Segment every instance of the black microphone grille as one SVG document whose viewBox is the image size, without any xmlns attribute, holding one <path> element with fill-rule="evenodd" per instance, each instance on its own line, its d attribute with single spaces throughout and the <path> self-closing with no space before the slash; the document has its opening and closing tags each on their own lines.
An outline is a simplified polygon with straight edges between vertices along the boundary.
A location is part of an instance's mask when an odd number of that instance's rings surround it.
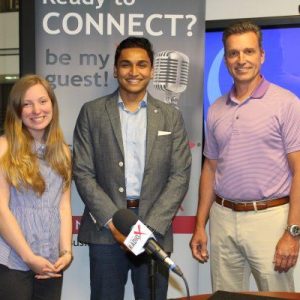
<svg viewBox="0 0 300 300">
<path fill-rule="evenodd" d="M 112 220 L 113 225 L 115 226 L 117 230 L 121 232 L 123 235 L 128 236 L 128 235 L 130 232 L 133 225 L 135 225 L 138 220 L 138 217 L 131 211 L 127 209 L 120 209 L 113 215 Z"/>
</svg>

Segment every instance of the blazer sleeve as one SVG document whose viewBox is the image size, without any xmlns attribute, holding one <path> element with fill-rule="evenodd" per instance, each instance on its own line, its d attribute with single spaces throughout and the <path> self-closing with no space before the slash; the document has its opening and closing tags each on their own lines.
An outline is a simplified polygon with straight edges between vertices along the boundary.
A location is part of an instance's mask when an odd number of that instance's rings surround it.
<svg viewBox="0 0 300 300">
<path fill-rule="evenodd" d="M 86 103 L 82 108 L 78 117 L 74 131 L 73 146 L 73 177 L 79 194 L 86 207 L 92 215 L 96 222 L 100 227 L 105 225 L 109 221 L 112 216 L 118 209 L 111 199 L 103 189 L 97 182 L 97 173 L 95 167 L 95 161 L 97 158 L 97 154 L 94 146 L 93 133 L 95 130 L 95 122 L 92 122 L 95 118 L 93 110 L 88 108 Z"/>
<path fill-rule="evenodd" d="M 187 134 L 181 113 L 176 109 L 173 110 L 172 135 L 172 153 L 170 157 L 170 169 L 168 177 L 166 181 L 167 183 L 160 194 L 160 195 L 146 215 L 144 219 L 146 224 L 163 236 L 165 235 L 172 223 L 173 219 L 176 214 L 178 209 L 184 198 L 189 186 L 192 159 Z"/>
</svg>

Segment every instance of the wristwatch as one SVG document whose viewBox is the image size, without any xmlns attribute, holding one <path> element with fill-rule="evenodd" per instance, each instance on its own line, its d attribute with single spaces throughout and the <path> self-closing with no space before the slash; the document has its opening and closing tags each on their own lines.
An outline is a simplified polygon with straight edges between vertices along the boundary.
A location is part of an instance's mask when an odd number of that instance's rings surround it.
<svg viewBox="0 0 300 300">
<path fill-rule="evenodd" d="M 300 236 L 300 226 L 298 225 L 288 225 L 286 229 L 290 234 L 294 237 Z"/>
</svg>

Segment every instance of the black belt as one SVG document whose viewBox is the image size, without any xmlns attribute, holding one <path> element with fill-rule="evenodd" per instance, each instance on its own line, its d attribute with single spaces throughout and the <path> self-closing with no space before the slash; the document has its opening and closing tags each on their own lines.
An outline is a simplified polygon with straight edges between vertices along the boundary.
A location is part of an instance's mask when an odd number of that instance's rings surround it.
<svg viewBox="0 0 300 300">
<path fill-rule="evenodd" d="M 228 200 L 222 198 L 217 195 L 216 196 L 216 202 L 221 205 L 228 208 L 232 209 L 234 211 L 248 211 L 263 210 L 272 207 L 274 207 L 286 204 L 289 202 L 289 196 L 284 197 L 280 198 L 267 200 L 257 201 L 237 202 L 235 202 Z"/>
<path fill-rule="evenodd" d="M 129 199 L 125 201 L 127 201 L 127 208 L 138 208 L 139 206 L 139 199 L 132 199 L 134 200 Z"/>
</svg>

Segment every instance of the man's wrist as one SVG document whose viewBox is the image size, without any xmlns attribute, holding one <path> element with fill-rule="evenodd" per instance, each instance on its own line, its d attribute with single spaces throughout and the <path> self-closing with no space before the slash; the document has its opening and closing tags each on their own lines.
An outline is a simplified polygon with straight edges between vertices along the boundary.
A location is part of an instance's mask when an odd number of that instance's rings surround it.
<svg viewBox="0 0 300 300">
<path fill-rule="evenodd" d="M 286 230 L 285 228 L 286 232 L 288 232 L 292 237 L 296 238 L 299 238 L 300 236 L 300 226 L 296 224 L 289 224 L 291 225 L 287 225 Z"/>
<path fill-rule="evenodd" d="M 206 222 L 197 222 L 195 226 L 195 230 L 205 230 L 206 228 Z"/>
<path fill-rule="evenodd" d="M 104 225 L 105 228 L 110 229 L 109 224 L 112 223 L 112 218 L 110 218 Z"/>
</svg>

